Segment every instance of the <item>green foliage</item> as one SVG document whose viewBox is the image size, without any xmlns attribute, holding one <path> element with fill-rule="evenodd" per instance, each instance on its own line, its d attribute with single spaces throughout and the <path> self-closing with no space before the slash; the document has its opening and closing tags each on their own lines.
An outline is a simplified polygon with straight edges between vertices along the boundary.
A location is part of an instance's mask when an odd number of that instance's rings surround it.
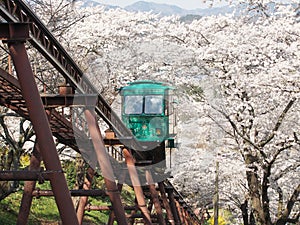
<svg viewBox="0 0 300 225">
<path fill-rule="evenodd" d="M 61 220 L 59 214 L 54 197 L 41 197 L 39 198 L 33 198 L 28 225 L 40 225 L 49 223 L 56 224 Z M 13 225 L 16 223 L 20 204 L 23 192 L 19 191 L 12 194 L 0 202 L 0 218 L 1 224 L 9 225 Z M 109 211 L 85 211 L 84 222 L 91 225 L 96 224 L 106 224 L 108 220 Z M 65 161 L 61 163 L 65 172 L 69 188 L 71 189 L 75 186 L 77 173 L 76 164 L 74 161 Z M 125 205 L 132 205 L 134 202 L 134 192 L 132 188 L 126 185 L 123 185 L 122 196 L 122 200 Z M 93 205 L 111 205 L 108 197 L 89 197 L 88 204 Z M 97 176 L 94 180 L 93 184 L 93 188 L 102 189 L 105 187 L 104 180 L 102 176 Z M 51 188 L 50 182 L 44 182 L 46 183 L 36 185 L 36 188 L 43 190 L 50 190 Z M 23 181 L 21 184 L 21 189 L 23 189 Z"/>
<path fill-rule="evenodd" d="M 65 174 L 68 184 L 69 187 L 74 187 L 76 183 L 77 176 L 76 165 L 75 167 L 75 162 L 71 160 L 67 160 L 62 162 L 62 166 L 65 173 Z"/>
</svg>

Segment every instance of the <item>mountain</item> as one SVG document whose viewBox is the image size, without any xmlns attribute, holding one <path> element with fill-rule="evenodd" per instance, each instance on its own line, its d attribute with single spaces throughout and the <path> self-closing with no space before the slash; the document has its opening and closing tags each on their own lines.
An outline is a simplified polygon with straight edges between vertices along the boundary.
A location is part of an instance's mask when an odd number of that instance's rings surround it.
<svg viewBox="0 0 300 225">
<path fill-rule="evenodd" d="M 201 8 L 190 10 L 184 9 L 174 5 L 166 4 L 161 4 L 152 2 L 138 1 L 134 3 L 123 8 L 125 10 L 133 12 L 151 12 L 155 14 L 159 14 L 162 16 L 168 16 L 175 15 L 183 17 L 184 20 L 188 20 L 188 21 L 192 18 L 196 19 L 203 16 L 215 15 L 228 13 L 232 13 L 233 9 L 228 6 L 219 7 L 215 7 L 202 9 Z M 91 7 L 100 5 L 101 6 L 106 7 L 104 8 L 108 10 L 110 9 L 121 8 L 121 7 L 103 4 L 96 0 L 82 0 L 83 4 L 82 7 Z"/>
<path fill-rule="evenodd" d="M 211 15 L 215 15 L 229 13 L 233 12 L 233 9 L 228 6 L 219 7 L 215 7 L 203 9 L 198 8 L 200 9 L 189 10 L 183 9 L 177 6 L 166 4 L 152 3 L 154 2 L 137 1 L 139 2 L 137 2 L 125 7 L 124 9 L 128 11 L 137 12 L 150 12 L 164 16 L 176 15 L 180 16 L 195 15 L 206 16 Z"/>
<path fill-rule="evenodd" d="M 186 15 L 186 10 L 183 9 L 177 6 L 166 4 L 160 4 L 151 2 L 139 1 L 137 2 L 125 7 L 124 9 L 128 11 L 138 12 L 136 11 L 145 12 L 151 12 L 155 14 L 160 14 L 164 16 L 173 15 L 178 15 L 183 16 L 181 15 Z"/>
<path fill-rule="evenodd" d="M 121 7 L 110 5 L 104 4 L 99 2 L 96 0 L 82 0 L 82 4 L 83 2 L 82 7 L 85 8 L 83 7 L 88 7 L 103 6 L 106 10 L 119 8 Z"/>
</svg>

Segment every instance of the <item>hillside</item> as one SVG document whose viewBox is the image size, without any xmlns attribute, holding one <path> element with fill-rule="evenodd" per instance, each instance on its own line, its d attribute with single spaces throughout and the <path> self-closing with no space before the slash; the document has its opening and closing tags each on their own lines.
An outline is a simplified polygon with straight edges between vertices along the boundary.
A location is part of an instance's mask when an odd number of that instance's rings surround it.
<svg viewBox="0 0 300 225">
<path fill-rule="evenodd" d="M 234 9 L 228 6 L 217 7 L 205 8 L 201 8 L 190 10 L 184 9 L 180 7 L 170 4 L 162 4 L 151 2 L 142 1 L 138 1 L 134 3 L 123 8 L 127 11 L 132 12 L 151 12 L 155 14 L 159 14 L 162 16 L 168 16 L 175 15 L 179 16 L 196 15 L 200 16 L 217 15 L 223 15 L 227 13 L 232 13 Z M 83 3 L 83 7 L 91 7 L 99 5 L 104 6 L 106 10 L 110 9 L 114 9 L 119 8 L 121 7 L 110 5 L 106 5 L 94 0 L 83 0 L 84 4 Z"/>
</svg>

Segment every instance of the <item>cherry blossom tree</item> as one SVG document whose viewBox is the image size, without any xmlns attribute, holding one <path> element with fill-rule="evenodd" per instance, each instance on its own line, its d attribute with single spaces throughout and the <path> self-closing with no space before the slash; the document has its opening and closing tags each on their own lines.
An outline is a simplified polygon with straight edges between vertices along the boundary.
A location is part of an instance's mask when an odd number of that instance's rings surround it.
<svg viewBox="0 0 300 225">
<path fill-rule="evenodd" d="M 240 205 L 243 210 L 249 209 L 253 214 L 256 224 L 279 224 L 294 223 L 299 221 L 299 152 L 298 132 L 299 108 L 299 58 L 298 54 L 299 36 L 295 29 L 299 24 L 294 14 L 286 14 L 253 19 L 247 16 L 243 17 L 238 20 L 227 18 L 219 18 L 213 22 L 219 29 L 207 37 L 215 46 L 208 46 L 205 51 L 199 50 L 201 57 L 206 61 L 208 66 L 212 68 L 209 79 L 214 78 L 211 82 L 215 82 L 218 87 L 219 97 L 223 100 L 209 105 L 211 108 L 220 114 L 226 122 L 213 118 L 224 131 L 224 138 L 231 137 L 236 144 L 235 148 L 239 151 L 246 168 L 244 203 Z M 244 224 L 250 224 L 250 219 L 244 217 Z M 248 207 L 243 207 L 248 203 Z"/>
<path fill-rule="evenodd" d="M 247 11 L 233 15 L 203 17 L 188 24 L 181 22 L 178 17 L 162 17 L 148 13 L 134 13 L 119 9 L 107 10 L 99 6 L 87 7 L 83 8 L 80 2 L 68 2 L 62 1 L 51 1 L 53 5 L 48 6 L 46 2 L 34 6 L 37 12 L 50 11 L 43 19 L 47 25 L 53 27 L 53 33 L 62 35 L 59 39 L 86 74 L 111 104 L 116 98 L 118 88 L 133 80 L 148 79 L 167 81 L 178 87 L 179 140 L 180 148 L 174 151 L 172 157 L 174 161 L 171 169 L 174 176 L 173 181 L 191 203 L 203 207 L 211 203 L 214 186 L 214 167 L 217 159 L 220 163 L 220 202 L 224 208 L 228 207 L 245 225 L 254 224 L 278 225 L 299 222 L 299 180 L 300 174 L 299 150 L 299 66 L 300 26 L 296 5 L 276 4 L 270 8 L 270 1 L 251 1 Z M 64 15 L 55 14 L 53 8 L 62 13 L 67 8 L 77 23 L 65 22 Z"/>
<path fill-rule="evenodd" d="M 297 213 L 299 190 L 299 161 L 296 157 L 299 153 L 297 124 L 298 118 L 298 92 L 299 66 L 298 51 L 299 35 L 295 29 L 298 25 L 296 14 L 281 10 L 287 8 L 281 5 L 274 14 L 260 13 L 266 8 L 260 7 L 255 17 L 252 9 L 246 16 L 215 16 L 202 18 L 186 25 L 174 16 L 161 18 L 156 15 L 137 13 L 129 13 L 119 9 L 106 11 L 102 8 L 84 9 L 87 16 L 76 32 L 72 33 L 74 50 L 81 46 L 85 51 L 77 51 L 78 55 L 85 63 L 89 77 L 103 86 L 99 88 L 103 93 L 114 93 L 115 88 L 135 79 L 150 79 L 167 80 L 178 86 L 195 85 L 203 86 L 203 89 L 214 89 L 210 98 L 205 91 L 206 103 L 187 97 L 181 99 L 181 118 L 186 118 L 181 127 L 184 133 L 194 135 L 196 127 L 202 131 L 197 136 L 203 135 L 201 139 L 188 141 L 183 139 L 181 148 L 176 154 L 176 165 L 181 165 L 175 171 L 175 180 L 184 192 L 191 193 L 207 186 L 206 190 L 212 190 L 213 182 L 212 175 L 214 170 L 212 164 L 205 168 L 201 168 L 200 164 L 216 159 L 221 161 L 221 199 L 233 201 L 244 214 L 244 224 L 249 224 L 253 219 L 258 224 L 283 224 L 300 219 Z M 202 161 L 191 161 L 192 154 L 201 156 L 201 148 L 207 156 L 210 148 L 213 156 Z M 85 38 L 75 37 L 78 34 L 86 33 Z M 198 181 L 197 185 L 191 182 L 191 177 Z M 193 109 L 186 107 L 193 101 Z M 197 197 L 193 195 L 194 202 Z M 112 102 L 114 97 L 110 97 Z"/>
</svg>

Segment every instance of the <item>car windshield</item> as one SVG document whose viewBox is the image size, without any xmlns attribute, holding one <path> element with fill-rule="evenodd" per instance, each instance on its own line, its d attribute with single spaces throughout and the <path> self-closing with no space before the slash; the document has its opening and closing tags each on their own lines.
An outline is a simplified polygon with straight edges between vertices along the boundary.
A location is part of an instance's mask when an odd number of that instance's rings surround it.
<svg viewBox="0 0 300 225">
<path fill-rule="evenodd" d="M 125 96 L 125 114 L 142 114 L 143 110 L 143 96 Z"/>
<path fill-rule="evenodd" d="M 149 95 L 145 96 L 125 96 L 125 114 L 141 114 L 143 113 L 148 114 L 162 114 L 163 112 L 163 96 L 161 95 Z"/>
<path fill-rule="evenodd" d="M 147 95 L 149 96 L 145 96 L 145 104 L 144 113 L 147 114 L 162 114 L 163 112 L 163 96 L 159 95 Z"/>
</svg>

